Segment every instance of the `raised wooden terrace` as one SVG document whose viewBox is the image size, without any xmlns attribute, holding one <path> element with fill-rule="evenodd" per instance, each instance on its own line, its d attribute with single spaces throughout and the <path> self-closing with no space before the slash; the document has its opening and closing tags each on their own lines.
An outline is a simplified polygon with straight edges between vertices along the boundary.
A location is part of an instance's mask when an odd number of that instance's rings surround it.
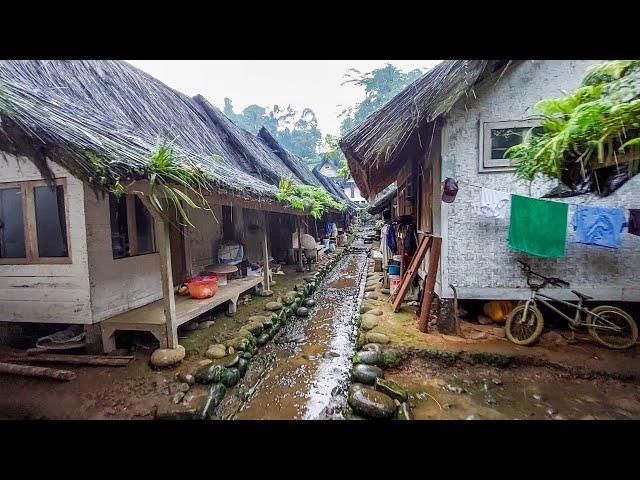
<svg viewBox="0 0 640 480">
<path fill-rule="evenodd" d="M 166 320 L 164 309 L 165 301 L 159 300 L 146 305 L 123 313 L 102 321 L 100 324 L 104 350 L 108 352 L 115 350 L 115 332 L 119 330 L 140 331 L 147 331 L 153 334 L 158 340 L 161 348 L 167 348 L 168 342 Z M 229 312 L 235 312 L 238 299 L 241 294 L 255 287 L 261 287 L 264 281 L 263 277 L 248 276 L 240 279 L 229 280 L 227 285 L 219 286 L 215 295 L 207 299 L 193 299 L 188 296 L 174 295 L 175 303 L 176 323 L 175 328 L 224 303 L 229 302 Z"/>
</svg>

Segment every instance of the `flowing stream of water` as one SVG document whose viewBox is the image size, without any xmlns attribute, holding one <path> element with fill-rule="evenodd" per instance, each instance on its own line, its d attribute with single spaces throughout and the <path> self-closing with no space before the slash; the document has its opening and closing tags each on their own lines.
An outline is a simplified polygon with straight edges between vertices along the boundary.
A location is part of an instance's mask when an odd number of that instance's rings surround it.
<svg viewBox="0 0 640 480">
<path fill-rule="evenodd" d="M 357 331 L 356 322 L 364 289 L 367 254 L 361 235 L 354 242 L 351 248 L 328 274 L 312 297 L 316 302 L 308 317 L 292 319 L 279 333 L 253 360 L 241 383 L 228 393 L 217 409 L 216 417 L 223 419 L 341 419 L 346 400 L 346 393 Z"/>
</svg>

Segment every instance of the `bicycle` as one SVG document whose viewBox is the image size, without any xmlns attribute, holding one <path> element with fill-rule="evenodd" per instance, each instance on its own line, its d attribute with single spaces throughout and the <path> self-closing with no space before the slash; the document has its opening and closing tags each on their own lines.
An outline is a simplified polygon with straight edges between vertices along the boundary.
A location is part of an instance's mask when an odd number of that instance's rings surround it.
<svg viewBox="0 0 640 480">
<path fill-rule="evenodd" d="M 554 298 L 538 291 L 548 285 L 570 287 L 569 283 L 557 277 L 546 277 L 531 270 L 530 266 L 524 262 L 518 261 L 527 277 L 527 283 L 532 292 L 531 298 L 524 303 L 515 307 L 508 316 L 505 326 L 506 336 L 512 342 L 519 345 L 529 345 L 535 342 L 542 333 L 544 322 L 542 314 L 537 306 L 537 302 L 543 304 L 568 321 L 570 329 L 575 330 L 581 327 L 585 327 L 592 338 L 600 344 L 613 349 L 625 349 L 634 345 L 638 337 L 638 328 L 632 317 L 625 311 L 619 308 L 607 305 L 601 305 L 591 309 L 585 307 L 583 303 L 594 298 L 571 289 L 571 292 L 578 297 L 578 304 Z M 572 318 L 554 307 L 549 301 L 560 303 L 575 309 L 577 314 Z M 543 279 L 542 283 L 534 283 L 532 277 Z M 584 322 L 582 313 L 586 315 Z"/>
</svg>

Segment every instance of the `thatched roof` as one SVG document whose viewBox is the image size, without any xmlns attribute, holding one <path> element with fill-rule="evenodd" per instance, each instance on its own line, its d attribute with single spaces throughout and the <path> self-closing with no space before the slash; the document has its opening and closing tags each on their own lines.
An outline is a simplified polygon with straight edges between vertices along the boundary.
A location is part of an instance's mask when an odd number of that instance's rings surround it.
<svg viewBox="0 0 640 480">
<path fill-rule="evenodd" d="M 103 165 L 107 172 L 125 178 L 144 178 L 146 159 L 155 148 L 159 138 L 170 142 L 181 157 L 197 162 L 206 174 L 212 186 L 226 192 L 253 198 L 272 198 L 277 191 L 272 172 L 286 173 L 281 164 L 258 139 L 219 118 L 212 120 L 211 110 L 203 107 L 204 101 L 196 101 L 123 61 L 0 61 L 0 149 L 21 155 L 47 157 L 61 164 L 84 180 L 96 176 L 96 167 L 87 156 L 87 152 L 106 160 Z"/>
<path fill-rule="evenodd" d="M 303 160 L 290 152 L 285 148 L 270 134 L 266 128 L 262 127 L 259 132 L 258 136 L 270 150 L 274 154 L 285 164 L 287 168 L 297 176 L 300 180 L 303 183 L 320 187 L 322 186 L 312 174 L 307 165 Z"/>
<path fill-rule="evenodd" d="M 320 173 L 319 166 L 313 167 L 312 173 L 319 183 L 326 190 L 337 200 L 347 203 L 350 208 L 354 208 L 357 206 L 351 200 L 345 193 L 342 188 L 338 185 L 330 178 L 326 177 Z"/>
<path fill-rule="evenodd" d="M 449 60 L 441 62 L 420 78 L 411 84 L 363 122 L 348 132 L 340 141 L 340 146 L 347 158 L 350 170 L 364 197 L 367 198 L 379 192 L 395 179 L 394 172 L 411 156 L 423 154 L 428 147 L 435 120 L 440 116 L 447 113 L 471 88 L 488 74 L 503 66 L 507 61 L 489 60 Z"/>
<path fill-rule="evenodd" d="M 202 95 L 198 95 L 193 98 L 202 108 L 207 115 L 213 129 L 217 130 L 224 136 L 224 140 L 232 145 L 246 161 L 249 173 L 277 186 L 281 177 L 289 178 L 295 183 L 301 183 L 315 185 L 315 179 L 311 177 L 310 171 L 303 162 L 296 163 L 292 168 L 275 153 L 269 143 L 236 125 L 217 108 L 211 104 Z M 273 139 L 278 149 L 282 147 Z"/>
<path fill-rule="evenodd" d="M 391 206 L 397 194 L 397 186 L 394 182 L 393 184 L 387 187 L 374 198 L 372 205 L 366 210 L 373 215 L 382 213 L 385 209 Z"/>
</svg>

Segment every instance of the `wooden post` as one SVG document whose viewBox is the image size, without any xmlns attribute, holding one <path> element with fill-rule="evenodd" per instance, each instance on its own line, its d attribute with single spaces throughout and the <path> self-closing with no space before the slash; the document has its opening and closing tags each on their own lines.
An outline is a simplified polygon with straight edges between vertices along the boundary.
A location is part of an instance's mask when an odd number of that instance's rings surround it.
<svg viewBox="0 0 640 480">
<path fill-rule="evenodd" d="M 163 294 L 163 303 L 166 322 L 167 342 L 167 348 L 176 348 L 178 344 L 177 331 L 177 324 L 175 307 L 174 288 L 171 261 L 171 253 L 169 231 L 170 225 L 161 219 L 157 224 L 157 231 L 159 247 L 161 270 L 161 279 Z"/>
<path fill-rule="evenodd" d="M 264 263 L 263 268 L 264 272 L 264 284 L 263 289 L 266 291 L 270 289 L 270 285 L 269 274 L 270 272 L 268 248 L 267 239 L 267 222 L 265 217 L 264 233 L 263 240 L 263 253 Z"/>
<path fill-rule="evenodd" d="M 303 265 L 302 255 L 301 234 L 300 218 L 298 215 L 296 218 L 297 229 L 298 241 L 298 256 L 299 270 L 297 271 L 302 271 L 304 270 Z"/>
<path fill-rule="evenodd" d="M 422 332 L 426 333 L 428 328 L 428 320 L 435 287 L 436 278 L 440 256 L 442 237 L 432 237 L 432 244 L 429 252 L 428 265 L 428 273 L 425 282 L 421 307 L 420 315 L 418 323 L 418 329 Z"/>
<path fill-rule="evenodd" d="M 160 348 L 175 348 L 178 346 L 177 327 L 177 322 L 175 306 L 173 277 L 171 263 L 171 252 L 169 230 L 170 226 L 151 204 L 145 195 L 139 195 L 139 198 L 154 218 L 157 245 L 160 256 L 161 280 L 163 295 L 163 301 L 164 313 L 166 321 L 166 331 L 167 345 L 160 345 Z"/>
</svg>

